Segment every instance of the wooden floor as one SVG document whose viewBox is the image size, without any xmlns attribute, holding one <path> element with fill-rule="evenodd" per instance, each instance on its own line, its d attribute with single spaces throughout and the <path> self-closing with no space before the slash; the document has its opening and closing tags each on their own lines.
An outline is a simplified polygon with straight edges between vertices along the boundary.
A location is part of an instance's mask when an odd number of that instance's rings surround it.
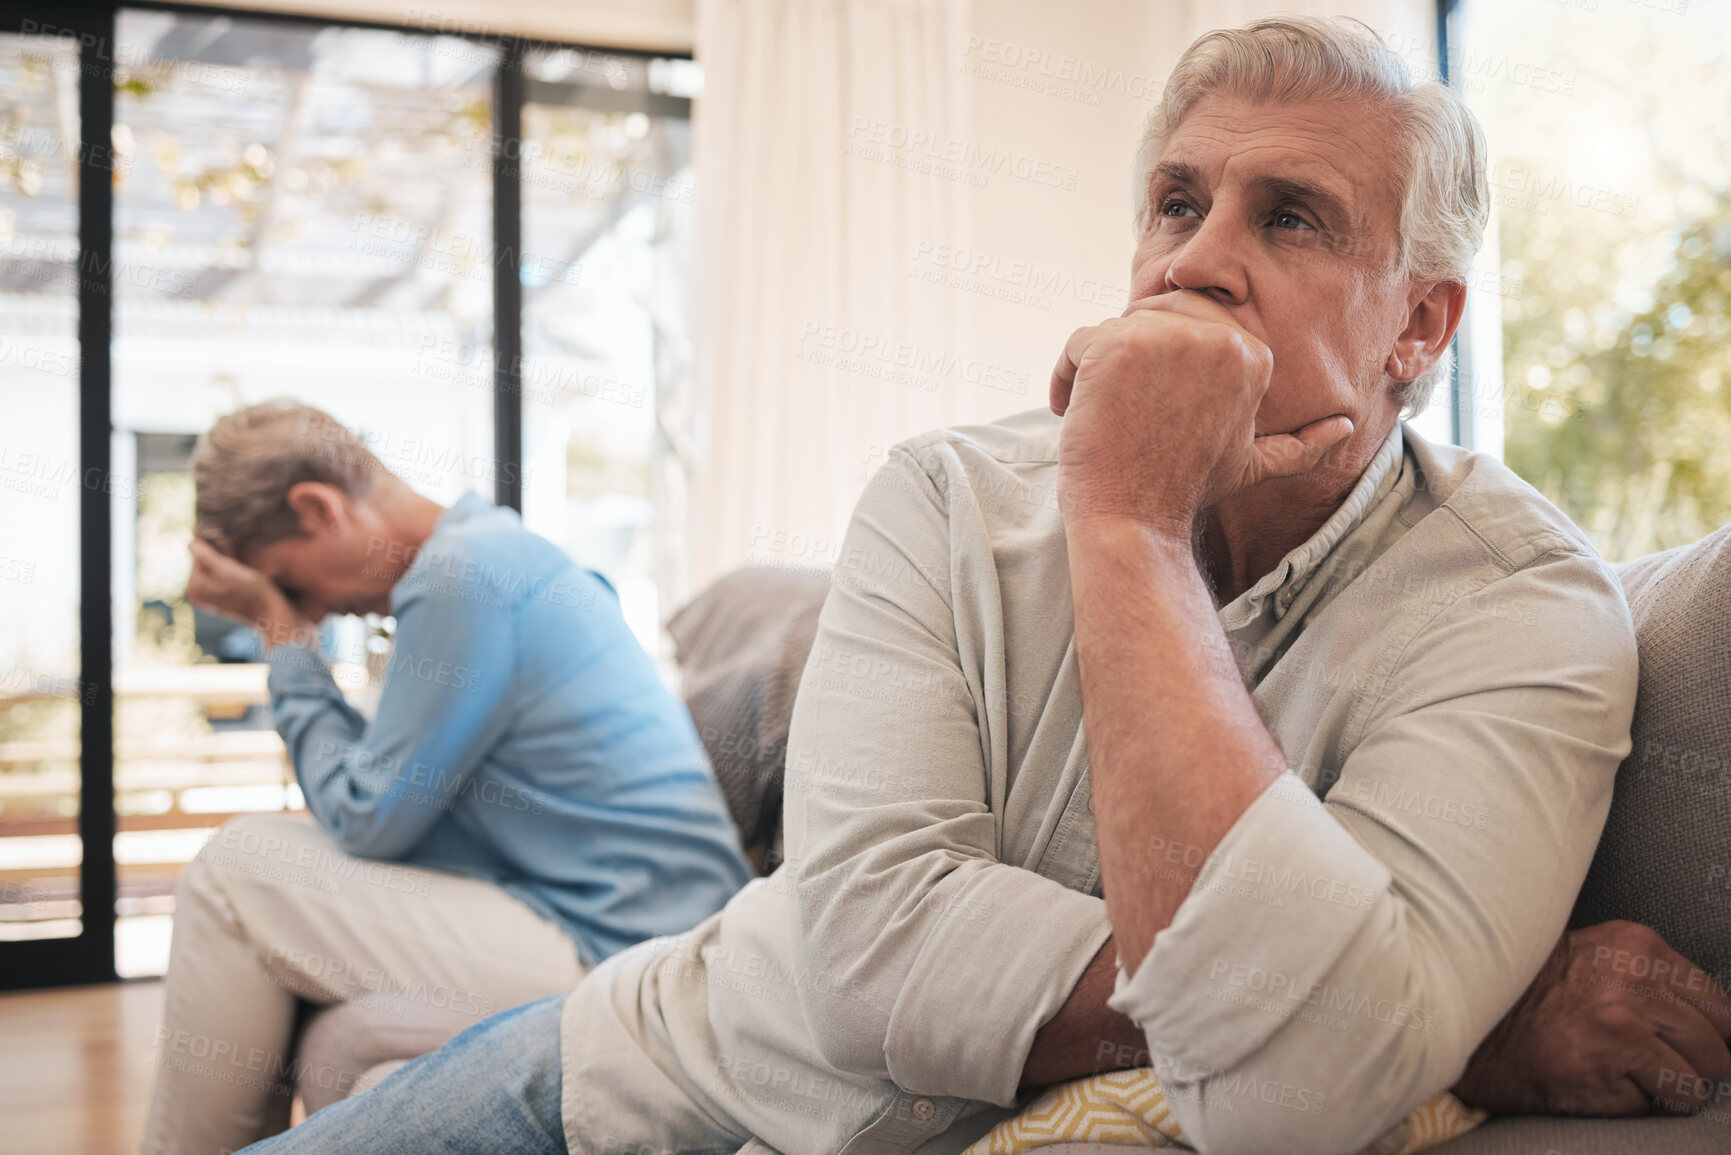
<svg viewBox="0 0 1731 1155">
<path fill-rule="evenodd" d="M 138 1148 L 154 1074 L 152 1059 L 162 1008 L 162 987 L 158 982 L 134 982 L 16 994 L 0 994 L 0 1150 L 6 1155 L 134 1155 Z"/>
</svg>

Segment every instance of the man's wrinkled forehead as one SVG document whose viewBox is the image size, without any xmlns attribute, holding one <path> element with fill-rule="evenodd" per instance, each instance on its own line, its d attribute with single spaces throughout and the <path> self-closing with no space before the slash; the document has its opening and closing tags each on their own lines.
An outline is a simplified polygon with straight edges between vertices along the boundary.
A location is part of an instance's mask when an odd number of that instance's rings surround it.
<svg viewBox="0 0 1731 1155">
<path fill-rule="evenodd" d="M 1150 176 L 1150 191 L 1163 182 L 1211 195 L 1228 185 L 1305 201 L 1345 225 L 1362 227 L 1381 210 L 1394 208 L 1398 183 L 1388 120 L 1362 105 L 1334 101 L 1293 104 L 1254 103 L 1223 94 L 1199 101 L 1172 132 Z"/>
</svg>

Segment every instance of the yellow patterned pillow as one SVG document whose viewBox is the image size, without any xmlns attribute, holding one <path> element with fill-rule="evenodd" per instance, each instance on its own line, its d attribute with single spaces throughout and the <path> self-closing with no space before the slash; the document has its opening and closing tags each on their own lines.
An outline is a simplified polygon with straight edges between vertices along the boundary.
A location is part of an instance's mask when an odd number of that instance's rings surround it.
<svg viewBox="0 0 1731 1155">
<path fill-rule="evenodd" d="M 1004 1121 L 967 1149 L 964 1155 L 1017 1155 L 1057 1144 L 1078 1142 L 1158 1148 L 1182 1144 L 1182 1131 L 1167 1104 L 1157 1076 L 1152 1069 L 1136 1069 L 1098 1075 L 1055 1086 L 1031 1102 L 1015 1118 Z M 1471 1130 L 1487 1117 L 1486 1111 L 1468 1107 L 1446 1091 L 1423 1104 L 1366 1151 L 1364 1155 L 1415 1155 Z"/>
</svg>

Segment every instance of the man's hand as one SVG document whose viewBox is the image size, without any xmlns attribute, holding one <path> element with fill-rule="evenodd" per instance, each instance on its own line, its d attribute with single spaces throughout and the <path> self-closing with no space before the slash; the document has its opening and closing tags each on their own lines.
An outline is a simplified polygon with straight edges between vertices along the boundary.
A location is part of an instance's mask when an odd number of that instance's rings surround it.
<svg viewBox="0 0 1731 1155">
<path fill-rule="evenodd" d="M 189 547 L 193 558 L 193 565 L 186 592 L 187 599 L 193 604 L 257 629 L 268 646 L 285 641 L 312 626 L 277 585 L 262 573 L 221 552 L 209 543 L 195 538 Z"/>
<path fill-rule="evenodd" d="M 1615 921 L 1565 933 L 1530 988 L 1475 1052 L 1454 1092 L 1467 1103 L 1499 1112 L 1601 1116 L 1691 1113 L 1702 1105 L 1731 1070 L 1731 1055 L 1724 1040 L 1731 1035 L 1731 999 L 1701 970 L 1670 948 L 1655 931 L 1636 923 Z"/>
<path fill-rule="evenodd" d="M 1235 323 L 1226 310 L 1204 294 L 1181 290 L 1136 302 L 1126 315 L 1075 332 L 1052 373 L 1050 404 L 1054 412 L 1065 417 L 1060 446 L 1059 486 L 1066 518 L 1099 515 L 1123 517 L 1188 541 L 1198 513 L 1222 499 L 1268 478 L 1304 472 L 1353 431 L 1346 415 L 1330 415 L 1295 430 L 1258 434 L 1254 420 L 1272 373 L 1273 359 L 1268 347 Z"/>
</svg>

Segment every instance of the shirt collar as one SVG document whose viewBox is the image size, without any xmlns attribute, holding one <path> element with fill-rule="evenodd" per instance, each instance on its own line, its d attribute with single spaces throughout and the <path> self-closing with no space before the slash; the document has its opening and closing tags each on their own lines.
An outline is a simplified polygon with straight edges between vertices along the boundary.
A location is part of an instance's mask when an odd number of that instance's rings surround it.
<svg viewBox="0 0 1731 1155">
<path fill-rule="evenodd" d="M 496 508 L 494 504 L 478 493 L 471 491 L 464 494 L 448 508 L 437 520 L 435 531 L 470 519 L 478 515 Z"/>
<path fill-rule="evenodd" d="M 1287 554 L 1271 571 L 1219 611 L 1225 629 L 1236 630 L 1258 617 L 1269 598 L 1275 598 L 1275 617 L 1283 615 L 1292 598 L 1336 546 L 1362 522 L 1370 509 L 1394 484 L 1402 454 L 1402 426 L 1397 422 L 1341 505 L 1311 537 Z"/>
</svg>

